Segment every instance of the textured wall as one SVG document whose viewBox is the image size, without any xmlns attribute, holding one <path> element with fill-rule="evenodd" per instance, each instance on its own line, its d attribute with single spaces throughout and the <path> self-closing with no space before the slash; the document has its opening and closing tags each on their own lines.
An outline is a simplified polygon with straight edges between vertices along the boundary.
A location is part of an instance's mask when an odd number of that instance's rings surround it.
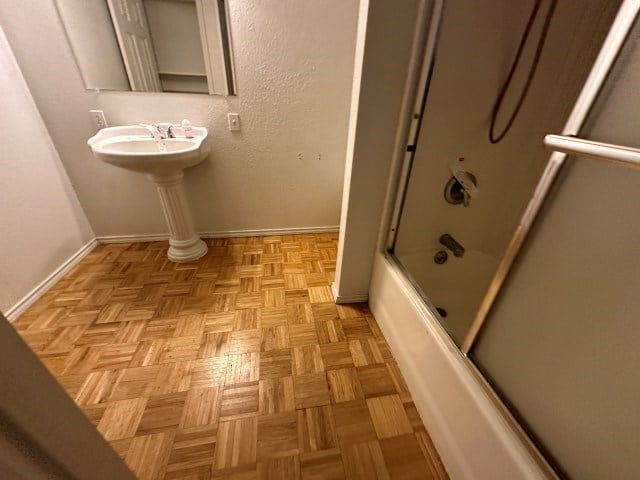
<svg viewBox="0 0 640 480">
<path fill-rule="evenodd" d="M 0 27 L 0 96 L 3 100 L 0 112 L 0 130 L 2 134 L 2 144 L 0 148 L 0 163 L 2 167 L 0 178 L 0 220 L 1 224 L 0 251 L 0 310 L 7 311 L 94 236 L 72 188 L 14 58 L 3 31 Z"/>
<path fill-rule="evenodd" d="M 198 231 L 213 231 L 268 228 L 334 226 L 339 222 L 356 28 L 357 1 L 331 0 L 304 2 L 289 0 L 268 0 L 257 2 L 229 0 L 238 97 L 213 97 L 196 95 L 96 92 L 87 92 L 83 86 L 61 26 L 54 15 L 53 0 L 32 3 L 9 0 L 0 3 L 0 22 L 6 30 L 26 79 L 89 219 L 97 235 L 142 234 L 166 232 L 164 219 L 152 185 L 140 176 L 97 163 L 85 143 L 93 133 L 87 110 L 96 107 L 103 108 L 111 125 L 144 122 L 190 120 L 211 129 L 212 153 L 208 160 L 187 172 L 185 180 Z M 241 114 L 242 132 L 230 133 L 227 127 L 226 112 L 237 112 Z"/>
</svg>

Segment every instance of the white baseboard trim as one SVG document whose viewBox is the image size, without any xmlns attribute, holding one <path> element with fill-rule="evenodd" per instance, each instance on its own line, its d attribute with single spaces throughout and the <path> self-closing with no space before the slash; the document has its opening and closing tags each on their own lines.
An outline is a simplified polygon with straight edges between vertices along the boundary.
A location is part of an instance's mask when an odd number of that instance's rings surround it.
<svg viewBox="0 0 640 480">
<path fill-rule="evenodd" d="M 98 241 L 94 238 L 83 246 L 25 296 L 12 307 L 5 312 L 6 317 L 11 323 L 32 305 L 43 295 L 59 280 L 65 275 L 98 245 Z"/>
<path fill-rule="evenodd" d="M 261 236 L 282 235 L 324 233 L 335 232 L 339 231 L 339 226 L 322 226 L 318 227 L 298 227 L 274 229 L 233 230 L 213 232 L 199 232 L 200 238 L 223 238 L 240 237 Z M 96 237 L 99 243 L 123 243 L 144 242 L 163 241 L 168 240 L 170 234 L 166 233 L 160 234 L 124 235 L 100 236 Z"/>
<path fill-rule="evenodd" d="M 368 293 L 355 295 L 339 295 L 335 282 L 331 284 L 331 290 L 336 304 L 362 303 L 367 302 L 369 297 Z"/>
<path fill-rule="evenodd" d="M 97 242 L 101 244 L 120 243 L 152 242 L 161 241 L 165 241 L 169 239 L 169 233 L 165 234 L 150 234 L 128 235 L 99 236 L 96 237 Z"/>
</svg>

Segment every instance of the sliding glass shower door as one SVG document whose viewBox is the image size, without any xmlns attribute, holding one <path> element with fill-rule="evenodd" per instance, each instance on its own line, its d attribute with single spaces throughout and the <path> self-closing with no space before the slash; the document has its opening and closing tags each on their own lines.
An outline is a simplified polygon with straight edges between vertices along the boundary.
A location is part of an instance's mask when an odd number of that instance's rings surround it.
<svg viewBox="0 0 640 480">
<path fill-rule="evenodd" d="M 498 39 L 482 29 L 501 15 L 499 8 L 490 20 L 466 2 L 446 1 L 428 95 L 413 156 L 407 164 L 406 189 L 402 189 L 398 220 L 392 227 L 390 253 L 433 310 L 443 326 L 480 372 L 562 479 L 640 479 L 640 377 L 636 371 L 640 361 L 640 88 L 640 23 L 635 19 L 640 9 L 640 0 L 617 2 L 558 2 L 542 59 L 526 104 L 508 136 L 496 146 L 486 140 L 487 113 L 491 104 L 490 86 L 500 83 L 491 61 L 510 34 L 493 25 L 502 34 Z M 461 38 L 475 43 L 483 60 L 472 59 Z M 515 8 L 505 18 L 517 15 L 516 1 L 504 8 Z M 599 50 L 598 66 L 586 77 Z M 615 17 L 617 31 L 606 34 Z M 597 100 L 592 106 L 593 94 L 599 88 Z"/>
<path fill-rule="evenodd" d="M 574 479 L 640 479 L 638 456 L 640 445 L 640 347 L 640 171 L 583 157 L 567 159 L 558 179 L 504 284 L 470 355 L 472 359 L 562 472 Z"/>
<path fill-rule="evenodd" d="M 620 480 L 640 478 L 640 377 L 637 372 L 640 361 L 640 91 L 640 26 L 637 21 L 579 137 L 589 140 L 557 137 L 550 140 L 559 150 L 589 153 L 575 155 L 566 160 L 493 305 L 470 355 L 472 359 L 564 476 L 583 480 L 610 478 Z"/>
<path fill-rule="evenodd" d="M 534 20 L 530 38 L 537 39 L 542 35 L 546 14 L 552 14 L 544 48 L 525 102 L 509 134 L 496 145 L 489 141 L 489 118 L 523 32 L 532 13 L 532 0 L 518 0 L 509 2 L 446 0 L 443 4 L 429 86 L 408 178 L 395 238 L 391 251 L 426 300 L 438 314 L 442 324 L 458 345 L 462 345 L 493 276 L 549 156 L 541 141 L 544 134 L 562 129 L 618 9 L 619 1 L 582 0 L 578 2 L 560 2 L 551 13 L 551 2 L 545 1 Z M 521 64 L 505 99 L 505 110 L 497 119 L 499 128 L 505 123 L 534 56 L 534 42 L 524 49 Z M 476 194 L 467 197 L 456 178 L 460 172 L 476 184 Z"/>
</svg>

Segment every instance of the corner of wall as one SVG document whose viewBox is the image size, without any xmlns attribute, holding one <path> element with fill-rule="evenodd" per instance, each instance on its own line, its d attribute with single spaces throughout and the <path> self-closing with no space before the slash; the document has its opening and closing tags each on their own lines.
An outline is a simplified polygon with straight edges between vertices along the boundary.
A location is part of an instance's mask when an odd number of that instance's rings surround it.
<svg viewBox="0 0 640 480">
<path fill-rule="evenodd" d="M 47 289 L 42 286 L 54 277 L 77 257 L 90 249 L 95 240 L 95 236 L 41 116 L 3 28 L 0 26 L 0 63 L 3 73 L 0 83 L 0 93 L 5 99 L 0 116 L 0 123 L 6 141 L 3 150 L 4 174 L 0 183 L 5 201 L 0 206 L 5 234 L 0 239 L 0 249 L 4 252 L 0 264 L 0 284 L 6 286 L 0 293 L 0 304 L 11 317 L 15 317 Z M 25 138 L 29 143 L 25 149 Z"/>
</svg>

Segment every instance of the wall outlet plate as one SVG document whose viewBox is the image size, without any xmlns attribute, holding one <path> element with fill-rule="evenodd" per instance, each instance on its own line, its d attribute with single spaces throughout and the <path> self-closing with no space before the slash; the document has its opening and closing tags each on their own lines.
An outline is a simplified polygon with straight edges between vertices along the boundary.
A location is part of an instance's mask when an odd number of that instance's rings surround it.
<svg viewBox="0 0 640 480">
<path fill-rule="evenodd" d="M 102 110 L 90 110 L 91 117 L 95 126 L 97 130 L 99 130 L 108 126 L 105 118 L 104 113 Z"/>
<path fill-rule="evenodd" d="M 238 113 L 228 113 L 228 122 L 229 130 L 232 131 L 239 131 L 241 130 L 240 123 L 240 118 Z"/>
</svg>

